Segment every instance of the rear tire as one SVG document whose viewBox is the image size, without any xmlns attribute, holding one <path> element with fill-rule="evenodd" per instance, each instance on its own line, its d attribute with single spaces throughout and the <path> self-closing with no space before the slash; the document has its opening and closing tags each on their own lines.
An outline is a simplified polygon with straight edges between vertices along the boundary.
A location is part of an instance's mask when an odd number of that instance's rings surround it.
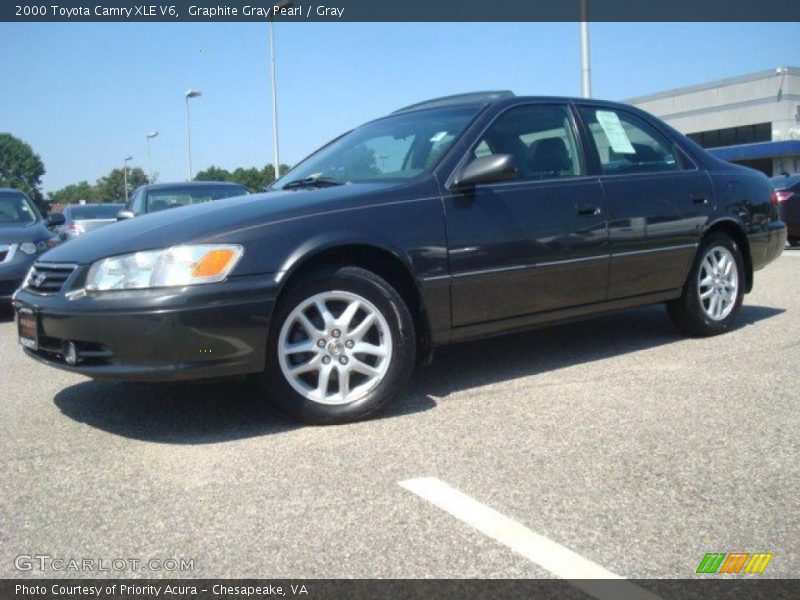
<svg viewBox="0 0 800 600">
<path fill-rule="evenodd" d="M 362 268 L 346 266 L 321 270 L 304 277 L 290 288 L 273 315 L 267 350 L 267 361 L 262 383 L 268 397 L 295 418 L 310 424 L 335 424 L 365 419 L 384 409 L 404 387 L 413 371 L 416 345 L 414 324 L 408 308 L 396 290 L 382 278 Z"/>
<path fill-rule="evenodd" d="M 791 247 L 800 247 L 800 238 L 795 237 L 791 237 L 787 239 Z"/>
<path fill-rule="evenodd" d="M 688 335 L 700 337 L 716 335 L 728 331 L 736 320 L 743 301 L 745 282 L 745 273 L 743 257 L 737 243 L 727 234 L 721 231 L 711 233 L 702 240 L 680 297 L 667 303 L 668 312 L 677 329 Z"/>
</svg>

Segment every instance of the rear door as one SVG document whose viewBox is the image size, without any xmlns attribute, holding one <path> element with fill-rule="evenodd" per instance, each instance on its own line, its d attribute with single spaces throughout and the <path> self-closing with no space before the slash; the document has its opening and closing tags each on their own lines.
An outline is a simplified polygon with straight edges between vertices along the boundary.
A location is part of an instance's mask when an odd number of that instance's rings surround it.
<svg viewBox="0 0 800 600">
<path fill-rule="evenodd" d="M 607 235 L 603 212 L 603 195 L 597 178 L 588 177 L 573 112 L 565 103 L 534 103 L 512 106 L 496 117 L 469 150 L 462 165 L 477 157 L 492 154 L 513 154 L 517 163 L 518 177 L 511 181 L 480 184 L 469 190 L 452 192 L 444 198 L 452 282 L 452 320 L 456 327 L 601 301 L 607 294 L 608 268 Z"/>
<path fill-rule="evenodd" d="M 580 107 L 580 114 L 588 132 L 606 201 L 611 258 L 609 288 L 609 300 L 676 289 L 682 287 L 702 231 L 713 205 L 713 186 L 706 172 L 697 168 L 694 164 L 658 126 L 636 113 L 613 107 L 587 104 Z"/>
</svg>

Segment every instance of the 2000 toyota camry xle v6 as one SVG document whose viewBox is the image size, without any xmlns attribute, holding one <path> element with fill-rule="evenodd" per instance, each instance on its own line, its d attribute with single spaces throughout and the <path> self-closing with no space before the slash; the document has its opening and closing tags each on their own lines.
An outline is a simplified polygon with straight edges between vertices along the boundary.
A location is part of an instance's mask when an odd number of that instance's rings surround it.
<svg viewBox="0 0 800 600">
<path fill-rule="evenodd" d="M 787 236 L 764 174 L 717 160 L 665 124 L 635 108 L 608 102 L 490 93 L 440 99 L 408 107 L 357 128 L 321 148 L 273 184 L 268 192 L 149 215 L 94 232 L 48 252 L 31 270 L 15 298 L 20 339 L 28 355 L 53 366 L 105 380 L 178 380 L 258 373 L 266 396 L 306 422 L 331 423 L 363 418 L 385 407 L 404 385 L 417 362 L 426 362 L 435 346 L 636 305 L 665 302 L 676 327 L 690 335 L 713 335 L 731 328 L 756 271 L 780 255 Z"/>
</svg>

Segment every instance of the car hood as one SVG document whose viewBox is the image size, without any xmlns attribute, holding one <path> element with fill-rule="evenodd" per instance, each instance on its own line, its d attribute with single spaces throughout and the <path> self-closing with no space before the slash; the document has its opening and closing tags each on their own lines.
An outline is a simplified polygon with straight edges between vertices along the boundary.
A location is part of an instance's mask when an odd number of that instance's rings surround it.
<svg viewBox="0 0 800 600">
<path fill-rule="evenodd" d="M 372 201 L 375 194 L 396 186 L 388 183 L 357 183 L 327 188 L 271 192 L 218 200 L 198 205 L 169 209 L 120 222 L 90 232 L 47 252 L 43 261 L 88 264 L 105 257 L 189 243 L 220 242 L 231 240 L 225 236 L 241 229 L 362 205 L 368 200 Z"/>
<path fill-rule="evenodd" d="M 4 244 L 32 242 L 38 242 L 45 238 L 54 236 L 40 221 L 23 225 L 16 225 L 0 224 L 0 244 Z"/>
</svg>

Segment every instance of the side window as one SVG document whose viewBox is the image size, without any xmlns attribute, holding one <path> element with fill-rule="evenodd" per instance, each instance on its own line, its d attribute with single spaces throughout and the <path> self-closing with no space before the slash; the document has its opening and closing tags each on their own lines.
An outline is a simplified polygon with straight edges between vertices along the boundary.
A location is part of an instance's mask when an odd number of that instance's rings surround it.
<svg viewBox="0 0 800 600">
<path fill-rule="evenodd" d="M 603 174 L 620 174 L 674 171 L 682 169 L 673 149 L 673 144 L 642 119 L 632 114 L 607 108 L 583 107 L 580 112 L 588 127 L 598 153 Z"/>
<path fill-rule="evenodd" d="M 566 106 L 550 105 L 512 107 L 494 121 L 473 149 L 472 153 L 475 158 L 495 154 L 510 154 L 514 156 L 518 171 L 518 180 L 536 180 L 562 178 L 577 176 L 583 174 L 583 167 Z"/>
</svg>

